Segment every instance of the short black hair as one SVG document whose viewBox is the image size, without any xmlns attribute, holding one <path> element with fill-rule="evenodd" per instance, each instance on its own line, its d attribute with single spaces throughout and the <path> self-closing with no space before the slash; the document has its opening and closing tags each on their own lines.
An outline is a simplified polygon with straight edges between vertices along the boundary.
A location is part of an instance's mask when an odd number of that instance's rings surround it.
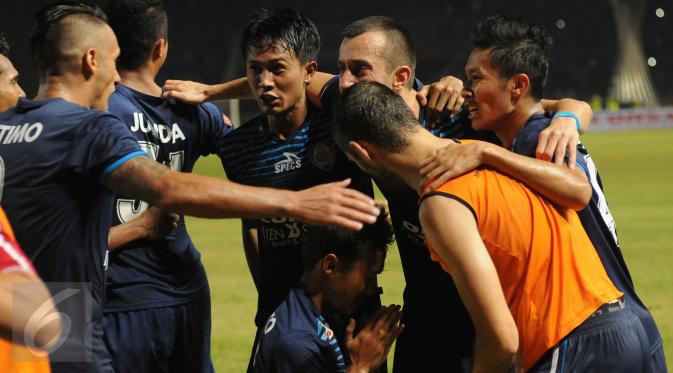
<svg viewBox="0 0 673 373">
<path fill-rule="evenodd" d="M 9 58 L 10 46 L 3 33 L 0 33 L 0 55 L 2 55 L 8 58 Z"/>
<path fill-rule="evenodd" d="M 241 39 L 241 50 L 245 60 L 253 48 L 276 49 L 280 51 L 289 51 L 296 55 L 302 63 L 317 59 L 320 47 L 320 36 L 314 23 L 307 17 L 293 10 L 287 9 L 276 9 L 270 10 L 264 8 L 257 10 L 246 26 Z"/>
<path fill-rule="evenodd" d="M 391 65 L 389 67 L 392 69 L 398 66 L 405 65 L 409 66 L 413 74 L 415 73 L 416 61 L 416 54 L 415 47 L 408 31 L 401 23 L 389 17 L 381 16 L 370 16 L 353 22 L 345 27 L 341 34 L 341 38 L 353 38 L 370 31 L 382 31 L 386 37 L 385 50 L 388 59 Z"/>
<path fill-rule="evenodd" d="M 353 85 L 344 91 L 340 96 L 334 108 L 334 138 L 340 148 L 347 153 L 351 152 L 348 142 L 353 141 L 365 141 L 378 146 L 387 151 L 394 153 L 398 153 L 408 146 L 409 142 L 406 135 L 413 133 L 421 129 L 420 124 L 402 98 L 388 87 L 375 81 L 364 81 Z"/>
<path fill-rule="evenodd" d="M 34 28 L 30 39 L 32 55 L 35 66 L 38 72 L 41 76 L 53 67 L 60 62 L 59 41 L 66 29 L 63 20 L 69 17 L 74 16 L 87 22 L 106 24 L 107 19 L 103 11 L 97 6 L 79 2 L 66 1 L 52 4 L 42 8 L 36 12 L 33 18 L 34 22 Z"/>
<path fill-rule="evenodd" d="M 341 263 L 345 264 L 345 269 L 349 269 L 356 261 L 371 252 L 379 251 L 386 252 L 388 247 L 394 240 L 393 230 L 388 220 L 386 212 L 382 210 L 375 223 L 371 224 L 365 224 L 360 231 L 356 231 L 336 226 L 309 226 L 302 240 L 302 257 L 305 270 L 313 267 L 327 255 L 331 253 L 336 255 Z"/>
<path fill-rule="evenodd" d="M 523 73 L 527 75 L 531 82 L 531 96 L 537 100 L 541 100 L 548 75 L 550 64 L 550 55 L 552 40 L 541 27 L 525 21 L 520 17 L 512 15 L 495 15 L 477 23 L 471 31 L 471 38 L 476 48 L 490 49 L 490 63 L 504 78 L 508 79 L 517 74 Z"/>
<path fill-rule="evenodd" d="M 107 15 L 109 24 L 115 33 L 120 47 L 120 54 L 117 61 L 119 69 L 131 70 L 138 68 L 147 61 L 152 51 L 152 47 L 156 41 L 163 38 L 167 40 L 168 32 L 168 17 L 162 0 L 107 0 L 102 8 Z"/>
</svg>

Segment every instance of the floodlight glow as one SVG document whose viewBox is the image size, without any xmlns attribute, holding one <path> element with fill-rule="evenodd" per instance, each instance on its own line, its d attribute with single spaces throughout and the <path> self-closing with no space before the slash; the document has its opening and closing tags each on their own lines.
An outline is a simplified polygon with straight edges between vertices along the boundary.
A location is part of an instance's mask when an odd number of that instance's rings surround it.
<svg viewBox="0 0 673 373">
<path fill-rule="evenodd" d="M 649 57 L 647 61 L 648 65 L 651 67 L 655 67 L 657 63 L 656 59 L 653 57 Z"/>
</svg>

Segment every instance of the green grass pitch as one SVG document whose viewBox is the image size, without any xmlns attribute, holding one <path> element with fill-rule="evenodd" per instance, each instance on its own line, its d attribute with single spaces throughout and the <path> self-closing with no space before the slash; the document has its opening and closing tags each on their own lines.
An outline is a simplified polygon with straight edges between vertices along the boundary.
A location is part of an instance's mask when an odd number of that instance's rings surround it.
<svg viewBox="0 0 673 373">
<path fill-rule="evenodd" d="M 667 361 L 672 362 L 673 355 L 673 130 L 649 130 L 633 132 L 592 133 L 582 136 L 600 171 L 611 210 L 615 216 L 621 245 L 639 293 L 654 315 L 664 339 Z M 187 223 L 189 232 L 200 251 L 209 277 L 212 296 L 212 358 L 218 372 L 243 372 L 247 364 L 254 335 L 253 319 L 256 307 L 256 291 L 247 269 L 241 243 L 239 220 L 210 220 L 189 218 Z M 400 303 L 404 282 L 397 249 L 391 248 L 381 280 L 385 292 L 383 296 L 384 304 Z M 218 158 L 208 157 L 198 162 L 195 172 L 216 176 L 224 176 Z"/>
</svg>

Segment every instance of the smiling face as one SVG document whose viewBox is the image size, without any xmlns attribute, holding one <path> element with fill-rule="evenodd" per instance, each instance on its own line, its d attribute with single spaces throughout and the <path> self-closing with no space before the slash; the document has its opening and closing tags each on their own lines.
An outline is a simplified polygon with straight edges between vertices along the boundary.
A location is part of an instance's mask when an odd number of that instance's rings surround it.
<svg viewBox="0 0 673 373">
<path fill-rule="evenodd" d="M 469 56 L 465 69 L 467 79 L 461 95 L 466 99 L 464 105 L 469 112 L 474 130 L 497 130 L 500 124 L 506 122 L 502 120 L 514 109 L 510 93 L 513 87 L 513 81 L 509 79 L 503 79 L 495 68 L 490 64 L 490 49 L 475 48 Z"/>
<path fill-rule="evenodd" d="M 344 266 L 342 262 L 336 262 L 336 269 L 326 284 L 324 295 L 331 308 L 340 314 L 346 316 L 352 315 L 357 309 L 367 298 L 376 294 L 377 288 L 377 276 L 383 271 L 385 258 L 386 255 L 384 250 L 369 250 L 365 256 L 359 258 L 349 266 Z"/>
<path fill-rule="evenodd" d="M 305 101 L 305 85 L 309 80 L 315 65 L 314 60 L 303 64 L 293 52 L 273 47 L 266 48 L 251 48 L 247 60 L 247 78 L 261 111 L 268 115 L 279 115 L 288 112 Z"/>
<path fill-rule="evenodd" d="M 25 97 L 25 93 L 19 85 L 18 82 L 19 75 L 9 59 L 3 55 L 0 54 L 0 112 L 7 110 L 17 105 L 19 97 Z"/>
<path fill-rule="evenodd" d="M 340 82 L 339 89 L 342 91 L 358 82 L 365 81 L 376 81 L 393 89 L 394 78 L 391 66 L 391 62 L 385 52 L 386 37 L 383 31 L 369 31 L 352 38 L 344 38 L 340 47 L 338 61 L 338 66 L 340 73 Z"/>
</svg>

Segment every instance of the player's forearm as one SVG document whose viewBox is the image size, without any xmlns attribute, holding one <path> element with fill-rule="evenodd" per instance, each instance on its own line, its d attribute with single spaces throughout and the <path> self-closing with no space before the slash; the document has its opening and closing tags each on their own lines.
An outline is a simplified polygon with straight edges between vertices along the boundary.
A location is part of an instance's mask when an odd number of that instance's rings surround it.
<svg viewBox="0 0 673 373">
<path fill-rule="evenodd" d="M 172 172 L 158 181 L 155 190 L 159 193 L 155 201 L 149 200 L 150 204 L 155 204 L 165 210 L 181 214 L 209 218 L 230 218 L 237 217 L 254 218 L 276 216 L 294 216 L 295 200 L 292 192 L 269 188 L 251 187 L 208 176 Z"/>
<path fill-rule="evenodd" d="M 20 336 L 19 341 L 27 341 L 34 340 L 36 348 L 48 349 L 57 341 L 61 328 L 61 320 L 57 310 L 54 305 L 50 293 L 37 275 L 22 270 L 0 273 L 0 336 L 7 339 L 13 337 Z M 18 283 L 35 285 L 30 288 L 30 292 L 21 291 L 14 285 Z"/>
<path fill-rule="evenodd" d="M 585 176 L 578 170 L 571 170 L 566 167 L 520 155 L 499 147 L 490 146 L 483 149 L 483 159 L 484 163 L 522 182 L 535 191 L 561 207 L 576 210 L 582 210 L 589 203 L 592 193 L 591 187 Z"/>
<path fill-rule="evenodd" d="M 253 99 L 255 98 L 245 77 L 240 78 L 228 82 L 212 85 L 208 85 L 205 91 L 205 95 L 207 96 L 209 101 L 215 100 L 236 99 Z"/>
<path fill-rule="evenodd" d="M 512 350 L 512 348 L 489 341 L 484 338 L 477 336 L 475 340 L 475 346 L 472 373 L 478 373 L 507 372 L 513 364 L 516 354 L 516 350 Z"/>
<path fill-rule="evenodd" d="M 110 228 L 108 241 L 109 251 L 115 251 L 121 247 L 129 243 L 139 239 L 145 238 L 147 234 L 147 230 L 136 222 L 137 218 L 130 221 Z"/>
<path fill-rule="evenodd" d="M 559 100 L 551 100 L 543 99 L 541 103 L 545 110 L 546 111 L 554 113 L 565 112 L 571 112 L 578 116 L 583 133 L 588 131 L 593 115 L 593 111 L 590 105 L 586 102 L 568 98 L 564 98 Z"/>
</svg>

